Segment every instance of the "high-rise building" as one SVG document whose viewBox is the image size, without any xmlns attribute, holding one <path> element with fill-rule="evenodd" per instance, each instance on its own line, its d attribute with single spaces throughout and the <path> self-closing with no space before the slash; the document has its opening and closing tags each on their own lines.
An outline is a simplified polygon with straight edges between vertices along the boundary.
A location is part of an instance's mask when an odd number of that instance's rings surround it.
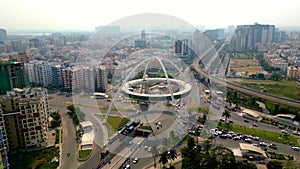
<svg viewBox="0 0 300 169">
<path fill-rule="evenodd" d="M 178 40 L 176 41 L 175 42 L 175 53 L 182 53 L 182 41 Z"/>
<path fill-rule="evenodd" d="M 179 40 L 175 41 L 175 53 L 178 54 L 186 55 L 190 52 L 189 51 L 188 39 L 182 39 L 184 40 Z"/>
<path fill-rule="evenodd" d="M 141 33 L 141 40 L 145 40 L 146 38 L 146 33 L 144 29 Z"/>
<path fill-rule="evenodd" d="M 63 70 L 64 88 L 65 88 L 73 90 L 78 90 L 82 89 L 83 82 L 82 69 L 78 67 L 68 67 L 64 69 Z"/>
<path fill-rule="evenodd" d="M 63 88 L 64 86 L 63 81 L 64 83 L 63 74 L 63 70 L 65 68 L 61 65 L 54 65 L 51 67 L 52 79 L 52 83 L 53 87 L 58 88 L 56 89 Z"/>
<path fill-rule="evenodd" d="M 97 68 L 96 69 L 96 91 L 103 92 L 105 92 L 107 88 L 107 71 L 105 67 L 101 66 Z"/>
<path fill-rule="evenodd" d="M 39 64 L 34 65 L 35 77 L 35 84 L 40 85 L 45 87 L 52 84 L 52 74 L 51 70 L 52 71 L 51 67 L 52 67 L 51 63 L 44 62 L 40 62 Z"/>
<path fill-rule="evenodd" d="M 35 48 L 39 48 L 40 46 L 40 39 L 37 38 L 36 38 L 29 39 L 29 42 L 33 44 L 31 45 Z"/>
<path fill-rule="evenodd" d="M 24 68 L 24 63 L 17 62 L 10 60 L 3 60 L 1 61 L 0 62 L 0 94 L 5 94 L 7 90 L 8 91 L 14 88 L 21 88 L 25 87 L 29 85 Z"/>
<path fill-rule="evenodd" d="M 95 70 L 92 68 L 88 67 L 84 67 L 83 70 L 83 82 L 84 90 L 89 93 L 92 92 L 96 91 L 95 90 L 95 79 L 96 75 L 95 74 Z"/>
<path fill-rule="evenodd" d="M 267 44 L 272 43 L 274 39 L 275 27 L 274 25 L 265 25 L 257 24 L 257 23 L 253 25 L 241 25 L 236 27 L 235 34 L 231 41 L 230 47 L 232 51 L 249 51 L 255 49 L 255 45 L 258 43 L 263 44 Z"/>
<path fill-rule="evenodd" d="M 38 88 L 25 88 L 23 89 L 15 88 L 11 91 L 7 91 L 7 95 L 0 96 L 0 126 L 2 130 L 4 143 L 7 145 L 8 151 L 11 150 L 21 148 L 30 149 L 44 147 L 47 145 L 47 141 L 48 119 L 47 111 L 49 111 L 47 91 L 46 89 Z"/>
<path fill-rule="evenodd" d="M 9 166 L 7 154 L 7 149 L 6 145 L 4 141 L 2 130 L 0 127 L 0 151 L 1 155 L 0 164 L 0 168 L 5 169 L 9 169 Z M 1 106 L 0 104 L 0 108 L 1 110 Z"/>
<path fill-rule="evenodd" d="M 34 64 L 32 63 L 25 63 L 24 66 L 26 74 L 28 78 L 28 80 L 31 85 L 35 83 L 35 75 Z"/>
<path fill-rule="evenodd" d="M 183 41 L 182 39 L 182 54 L 185 55 L 189 54 L 189 50 L 188 39 L 184 39 Z"/>
<path fill-rule="evenodd" d="M 206 30 L 204 33 L 211 41 L 222 40 L 224 39 L 224 29 L 215 29 L 213 30 Z"/>
<path fill-rule="evenodd" d="M 6 41 L 7 39 L 7 31 L 6 30 L 1 28 L 0 31 L 0 41 Z"/>
</svg>

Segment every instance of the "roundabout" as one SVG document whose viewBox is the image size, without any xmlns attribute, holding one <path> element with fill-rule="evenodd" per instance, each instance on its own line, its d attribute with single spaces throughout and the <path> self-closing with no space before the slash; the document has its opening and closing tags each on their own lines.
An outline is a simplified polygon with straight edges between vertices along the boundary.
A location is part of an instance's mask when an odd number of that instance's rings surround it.
<svg viewBox="0 0 300 169">
<path fill-rule="evenodd" d="M 176 79 L 162 78 L 146 78 L 142 79 L 138 79 L 129 81 L 125 83 L 121 89 L 122 93 L 128 97 L 133 99 L 146 101 L 150 100 L 159 101 L 172 100 L 172 95 L 173 95 L 175 99 L 179 99 L 188 95 L 192 89 L 191 85 L 181 80 Z M 169 91 L 172 91 L 170 85 L 178 85 L 180 89 L 179 91 L 172 93 L 157 94 L 143 93 L 139 93 L 132 90 L 132 86 L 145 85 L 153 84 L 154 83 L 167 83 Z"/>
</svg>

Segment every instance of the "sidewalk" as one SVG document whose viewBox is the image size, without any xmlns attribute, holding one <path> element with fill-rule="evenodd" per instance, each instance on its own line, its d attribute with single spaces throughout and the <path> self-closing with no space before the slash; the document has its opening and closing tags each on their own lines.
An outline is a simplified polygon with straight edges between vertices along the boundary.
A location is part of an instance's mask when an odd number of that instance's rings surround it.
<svg viewBox="0 0 300 169">
<path fill-rule="evenodd" d="M 102 121 L 96 116 L 100 114 L 93 114 L 93 116 L 96 120 L 97 121 L 98 121 L 100 127 L 102 131 L 102 132 L 101 136 L 103 137 L 102 142 L 103 140 L 103 144 L 101 145 L 98 146 L 103 146 L 107 144 L 109 141 L 107 129 L 106 125 L 103 123 L 103 119 Z M 96 137 L 96 132 L 95 135 Z"/>
</svg>

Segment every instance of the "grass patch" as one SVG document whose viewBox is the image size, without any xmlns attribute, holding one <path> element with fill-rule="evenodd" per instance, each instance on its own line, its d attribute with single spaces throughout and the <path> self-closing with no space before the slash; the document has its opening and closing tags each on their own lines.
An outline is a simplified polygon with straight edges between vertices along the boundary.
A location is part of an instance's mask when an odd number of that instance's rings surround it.
<svg viewBox="0 0 300 169">
<path fill-rule="evenodd" d="M 79 153 L 79 158 L 83 159 L 87 158 L 92 151 L 93 150 L 80 150 Z"/>
<path fill-rule="evenodd" d="M 13 154 L 9 154 L 9 158 L 10 168 L 17 169 L 55 169 L 59 166 L 59 162 L 51 162 L 54 157 L 57 157 L 59 160 L 59 147 L 52 147 L 45 149 L 36 151 L 26 152 L 20 152 Z"/>
<path fill-rule="evenodd" d="M 107 125 L 108 137 L 112 136 L 113 134 L 121 128 L 125 126 L 129 121 L 130 120 L 126 118 L 121 116 L 109 116 L 107 120 Z M 106 115 L 97 115 L 100 119 L 104 120 L 105 116 Z"/>
<path fill-rule="evenodd" d="M 55 144 L 59 144 L 60 143 L 61 135 L 61 130 L 60 129 L 56 129 L 55 131 L 56 135 L 55 140 Z"/>
<path fill-rule="evenodd" d="M 151 127 L 152 126 L 139 126 L 138 128 L 146 130 L 153 131 Z"/>
<path fill-rule="evenodd" d="M 220 123 L 220 125 L 218 127 L 224 130 L 229 130 L 238 133 L 242 133 L 244 134 L 256 136 L 262 138 L 260 139 L 265 139 L 270 141 L 275 142 L 293 145 L 296 146 L 298 146 L 297 138 L 293 136 L 289 135 L 286 135 L 274 132 L 267 131 L 254 128 L 252 128 L 244 126 L 239 126 L 234 124 L 230 124 Z"/>
<path fill-rule="evenodd" d="M 244 79 L 234 80 L 233 78 L 233 82 L 237 83 L 242 85 L 259 91 L 276 95 L 282 97 L 290 98 L 292 99 L 296 99 L 296 100 L 300 98 L 300 85 L 295 81 L 282 80 L 282 81 L 262 80 L 258 80 Z"/>
</svg>

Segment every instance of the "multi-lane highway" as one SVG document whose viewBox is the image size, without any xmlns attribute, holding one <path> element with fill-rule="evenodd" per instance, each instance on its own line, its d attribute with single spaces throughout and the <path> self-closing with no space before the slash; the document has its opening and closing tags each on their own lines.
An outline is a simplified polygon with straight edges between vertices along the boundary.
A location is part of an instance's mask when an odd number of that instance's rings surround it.
<svg viewBox="0 0 300 169">
<path fill-rule="evenodd" d="M 199 62 L 202 58 L 206 57 L 206 56 L 210 51 L 214 49 L 215 48 L 209 48 L 200 56 L 196 58 L 195 59 L 192 65 L 192 70 L 196 71 L 198 73 L 203 77 L 205 78 L 209 78 L 211 83 L 216 83 L 229 88 L 236 90 L 240 92 L 254 96 L 265 99 L 270 100 L 275 102 L 284 104 L 295 107 L 300 108 L 300 101 L 287 98 L 281 97 L 274 95 L 266 93 L 265 93 L 252 89 L 242 86 L 229 82 L 224 79 L 216 77 L 211 75 L 206 72 L 200 67 Z M 224 45 L 221 45 L 221 47 L 224 47 Z"/>
</svg>

